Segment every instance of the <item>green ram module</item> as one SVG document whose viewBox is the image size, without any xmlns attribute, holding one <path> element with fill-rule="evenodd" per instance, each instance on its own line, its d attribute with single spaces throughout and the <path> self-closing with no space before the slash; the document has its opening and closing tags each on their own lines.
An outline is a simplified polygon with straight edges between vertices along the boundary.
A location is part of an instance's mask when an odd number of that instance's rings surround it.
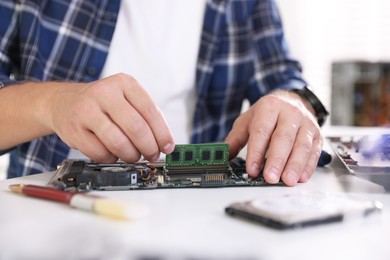
<svg viewBox="0 0 390 260">
<path fill-rule="evenodd" d="M 194 167 L 217 166 L 228 166 L 229 160 L 229 144 L 225 143 L 209 143 L 205 144 L 187 144 L 175 145 L 174 151 L 170 154 L 166 154 L 166 168 L 185 167 Z"/>
</svg>

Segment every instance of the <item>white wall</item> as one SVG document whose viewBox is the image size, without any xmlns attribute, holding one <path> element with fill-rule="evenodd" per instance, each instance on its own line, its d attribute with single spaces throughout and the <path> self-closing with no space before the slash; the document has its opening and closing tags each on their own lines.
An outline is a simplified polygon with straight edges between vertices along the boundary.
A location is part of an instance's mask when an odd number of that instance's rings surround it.
<svg viewBox="0 0 390 260">
<path fill-rule="evenodd" d="M 276 0 L 281 11 L 287 37 L 292 52 L 301 62 L 304 69 L 304 76 L 324 102 L 330 108 L 331 65 L 332 61 L 351 60 L 378 61 L 390 61 L 390 0 Z"/>
<path fill-rule="evenodd" d="M 2 180 L 6 178 L 6 171 L 8 164 L 9 157 L 8 154 L 6 155 L 0 156 L 0 180 Z"/>
</svg>

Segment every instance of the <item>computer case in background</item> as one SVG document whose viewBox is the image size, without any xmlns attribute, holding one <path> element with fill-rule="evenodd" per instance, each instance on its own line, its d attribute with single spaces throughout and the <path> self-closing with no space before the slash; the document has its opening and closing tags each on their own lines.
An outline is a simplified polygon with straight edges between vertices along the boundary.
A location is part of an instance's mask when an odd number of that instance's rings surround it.
<svg viewBox="0 0 390 260">
<path fill-rule="evenodd" d="M 346 61 L 344 62 L 334 62 L 332 65 L 332 75 L 331 114 L 331 125 L 357 126 L 390 126 L 390 62 L 358 62 Z"/>
</svg>

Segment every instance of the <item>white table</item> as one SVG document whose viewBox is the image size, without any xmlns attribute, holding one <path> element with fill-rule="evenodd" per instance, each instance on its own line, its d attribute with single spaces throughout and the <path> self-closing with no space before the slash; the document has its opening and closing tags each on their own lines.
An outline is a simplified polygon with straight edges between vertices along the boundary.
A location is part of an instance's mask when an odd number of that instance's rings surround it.
<svg viewBox="0 0 390 260">
<path fill-rule="evenodd" d="M 386 193 L 383 187 L 347 173 L 339 161 L 335 160 L 328 167 L 317 169 L 315 174 L 309 182 L 292 187 L 267 187 L 188 189 L 94 192 L 102 196 L 141 203 L 149 208 L 151 212 L 149 216 L 134 222 L 119 222 L 71 208 L 64 204 L 27 197 L 12 193 L 7 189 L 10 184 L 20 183 L 46 185 L 52 173 L 0 181 L 0 259 L 143 259 L 147 257 L 155 259 L 382 259 L 390 259 L 390 193 Z M 233 202 L 257 197 L 272 196 L 281 192 L 295 192 L 299 190 L 345 192 L 381 201 L 385 205 L 382 214 L 341 223 L 337 223 L 288 231 L 279 231 L 227 216 L 224 212 L 224 207 Z"/>
</svg>

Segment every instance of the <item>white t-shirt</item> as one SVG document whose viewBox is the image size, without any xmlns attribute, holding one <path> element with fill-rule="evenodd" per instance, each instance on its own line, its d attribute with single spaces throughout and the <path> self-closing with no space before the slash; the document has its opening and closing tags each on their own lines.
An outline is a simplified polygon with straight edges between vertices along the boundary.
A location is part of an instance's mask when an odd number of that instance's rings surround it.
<svg viewBox="0 0 390 260">
<path fill-rule="evenodd" d="M 165 116 L 176 143 L 189 143 L 195 104 L 195 81 L 196 65 L 200 43 L 206 0 L 193 0 L 189 1 L 177 0 L 127 0 L 122 1 L 115 30 L 106 62 L 101 75 L 102 78 L 121 72 L 131 75 L 148 91 Z M 68 158 L 81 158 L 82 154 L 72 149 Z"/>
</svg>

